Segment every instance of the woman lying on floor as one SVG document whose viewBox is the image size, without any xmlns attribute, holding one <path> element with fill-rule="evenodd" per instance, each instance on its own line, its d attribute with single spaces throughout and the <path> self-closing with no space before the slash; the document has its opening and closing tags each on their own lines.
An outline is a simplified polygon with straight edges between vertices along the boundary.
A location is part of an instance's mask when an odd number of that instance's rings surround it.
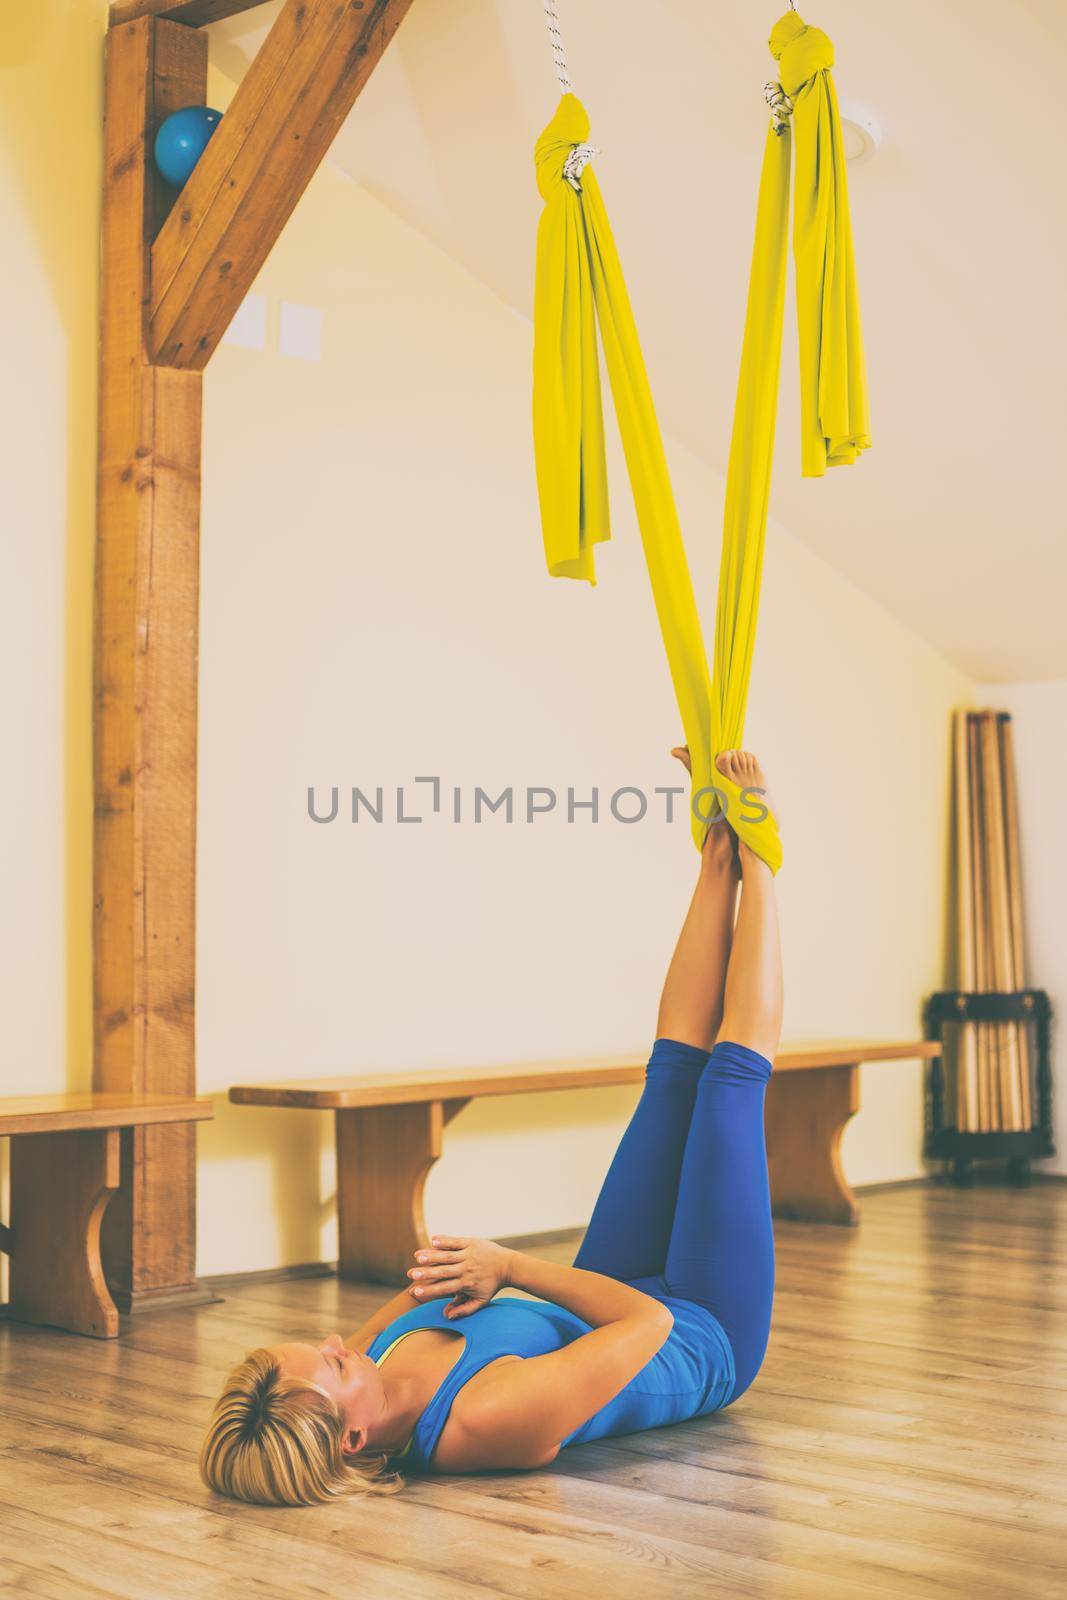
<svg viewBox="0 0 1067 1600">
<path fill-rule="evenodd" d="M 764 1094 L 779 1036 L 783 992 L 773 874 L 720 821 L 708 830 L 696 889 L 667 974 L 642 1097 L 610 1167 L 574 1267 L 552 1264 L 486 1240 L 439 1236 L 416 1254 L 408 1285 L 346 1341 L 333 1334 L 318 1346 L 292 1343 L 253 1352 L 231 1373 L 213 1416 L 201 1458 L 202 1476 L 211 1488 L 247 1501 L 300 1505 L 354 1492 L 388 1492 L 403 1485 L 402 1471 L 455 1473 L 544 1467 L 569 1445 L 704 1416 L 735 1401 L 754 1380 L 766 1348 L 772 1307 L 774 1262 L 763 1122 Z M 764 789 L 763 774 L 752 756 L 731 751 L 718 764 L 741 788 Z M 508 1286 L 538 1298 L 493 1297 Z"/>
</svg>

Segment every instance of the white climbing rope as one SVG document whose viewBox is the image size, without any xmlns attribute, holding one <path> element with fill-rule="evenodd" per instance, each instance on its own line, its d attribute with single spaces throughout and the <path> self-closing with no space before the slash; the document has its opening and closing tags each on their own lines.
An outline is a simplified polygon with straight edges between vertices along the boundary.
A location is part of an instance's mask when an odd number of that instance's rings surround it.
<svg viewBox="0 0 1067 1600">
<path fill-rule="evenodd" d="M 787 131 L 793 110 L 792 101 L 779 82 L 769 82 L 764 85 L 764 96 L 771 111 L 773 128 L 776 135 L 780 136 Z M 796 15 L 796 0 L 788 0 L 790 10 Z"/>
<path fill-rule="evenodd" d="M 588 142 L 583 142 L 574 146 L 563 165 L 563 175 L 576 191 L 581 192 L 580 178 L 585 166 L 599 151 L 597 147 Z"/>
<path fill-rule="evenodd" d="M 562 95 L 573 92 L 561 33 L 555 0 L 543 0 L 543 4 L 557 78 Z"/>
<path fill-rule="evenodd" d="M 764 84 L 764 97 L 770 109 L 775 133 L 780 136 L 787 130 L 794 105 L 780 83 L 772 81 Z"/>
<path fill-rule="evenodd" d="M 543 4 L 556 73 L 561 92 L 565 95 L 573 93 L 559 22 L 555 0 L 543 0 Z M 585 167 L 593 156 L 600 153 L 599 148 L 587 141 L 574 145 L 563 165 L 563 176 L 576 192 L 581 193 L 580 177 Z"/>
</svg>

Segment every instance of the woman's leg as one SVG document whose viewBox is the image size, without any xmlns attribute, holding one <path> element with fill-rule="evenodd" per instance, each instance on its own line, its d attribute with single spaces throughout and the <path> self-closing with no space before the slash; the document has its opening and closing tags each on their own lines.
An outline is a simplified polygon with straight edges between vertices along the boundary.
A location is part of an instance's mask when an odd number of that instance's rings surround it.
<svg viewBox="0 0 1067 1600">
<path fill-rule="evenodd" d="M 730 1399 L 736 1398 L 752 1381 L 761 1364 L 769 1332 L 774 1282 L 774 1251 L 763 1120 L 765 1089 L 781 1029 L 782 985 L 778 922 L 773 876 L 765 864 L 741 846 L 741 900 L 727 975 L 724 1015 L 719 1036 L 699 1083 L 683 1163 L 665 1274 L 669 1294 L 705 1305 L 724 1327 L 734 1354 L 736 1380 Z"/>
<path fill-rule="evenodd" d="M 703 851 L 698 882 L 667 975 L 660 1006 L 657 1037 L 646 1072 L 645 1088 L 605 1179 L 575 1265 L 627 1281 L 663 1274 L 675 1215 L 679 1178 L 699 1079 L 723 1013 L 724 984 L 735 910 L 738 874 L 728 830 L 721 825 L 711 829 Z"/>
<path fill-rule="evenodd" d="M 783 981 L 778 916 L 773 873 L 764 861 L 742 846 L 743 883 L 740 907 L 726 979 L 723 1015 L 717 1038 L 738 1043 L 772 1060 L 780 1039 L 783 1004 Z"/>
<path fill-rule="evenodd" d="M 656 1038 L 672 1039 L 709 1052 L 718 1035 L 723 1016 L 725 985 L 734 931 L 739 870 L 731 831 L 721 821 L 710 829 L 702 852 L 699 878 L 668 969 L 659 1005 Z"/>
</svg>

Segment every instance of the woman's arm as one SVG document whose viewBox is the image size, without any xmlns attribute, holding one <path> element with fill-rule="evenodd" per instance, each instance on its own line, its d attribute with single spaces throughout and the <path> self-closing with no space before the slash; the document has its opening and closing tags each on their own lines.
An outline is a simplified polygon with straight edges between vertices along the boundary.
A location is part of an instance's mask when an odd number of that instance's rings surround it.
<svg viewBox="0 0 1067 1600">
<path fill-rule="evenodd" d="M 661 1303 L 619 1280 L 599 1273 L 552 1263 L 505 1247 L 487 1239 L 435 1236 L 431 1247 L 415 1253 L 415 1266 L 408 1270 L 412 1294 L 419 1303 L 432 1299 L 449 1298 L 452 1302 L 444 1311 L 449 1320 L 457 1320 L 486 1304 L 503 1287 L 510 1285 L 558 1304 L 596 1327 L 631 1316 L 650 1315 Z"/>
<path fill-rule="evenodd" d="M 647 1320 L 666 1313 L 668 1331 L 673 1320 L 660 1302 L 641 1291 L 604 1274 L 554 1263 L 511 1250 L 507 1283 L 537 1297 L 554 1302 L 587 1322 L 595 1329 L 630 1319 Z"/>
<path fill-rule="evenodd" d="M 664 1344 L 674 1323 L 670 1311 L 657 1300 L 609 1276 L 543 1261 L 482 1240 L 440 1239 L 438 1249 L 418 1253 L 411 1277 L 419 1299 L 460 1296 L 449 1320 L 455 1320 L 488 1301 L 504 1283 L 553 1301 L 591 1324 L 592 1331 L 562 1349 L 543 1356 L 503 1363 L 461 1396 L 442 1435 L 435 1459 L 442 1470 L 463 1471 L 497 1467 L 532 1467 L 546 1464 L 556 1456 L 563 1439 L 611 1400 L 641 1371 Z"/>
<path fill-rule="evenodd" d="M 344 1341 L 347 1347 L 366 1353 L 375 1336 L 398 1318 L 413 1309 L 420 1302 L 413 1298 L 410 1287 L 400 1291 L 378 1309 L 372 1316 Z"/>
</svg>

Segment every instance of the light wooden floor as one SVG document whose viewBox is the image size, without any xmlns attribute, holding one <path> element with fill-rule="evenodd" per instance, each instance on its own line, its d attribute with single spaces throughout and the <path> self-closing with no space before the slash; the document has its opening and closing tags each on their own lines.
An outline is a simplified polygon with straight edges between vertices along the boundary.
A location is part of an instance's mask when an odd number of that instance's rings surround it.
<svg viewBox="0 0 1067 1600">
<path fill-rule="evenodd" d="M 0 1590 L 51 1600 L 113 1595 L 146 1600 L 358 1596 L 362 1600 L 457 1600 L 501 1595 L 529 1600 L 680 1600 L 686 1596 L 832 1600 L 872 1596 L 981 1600 L 1067 1595 L 1067 1426 L 1067 1269 L 1063 1250 L 1067 1184 L 1028 1189 L 904 1189 L 867 1195 L 858 1231 L 784 1223 L 779 1226 L 779 1294 L 770 1354 L 757 1385 L 735 1408 L 699 1423 L 571 1450 L 549 1472 L 421 1481 L 392 1501 L 293 1511 L 242 1507 L 211 1498 L 198 1483 L 193 1459 L 222 1368 L 252 1344 L 351 1331 L 381 1295 L 327 1278 L 242 1286 L 213 1308 L 140 1316 L 112 1344 L 0 1324 Z"/>
</svg>

